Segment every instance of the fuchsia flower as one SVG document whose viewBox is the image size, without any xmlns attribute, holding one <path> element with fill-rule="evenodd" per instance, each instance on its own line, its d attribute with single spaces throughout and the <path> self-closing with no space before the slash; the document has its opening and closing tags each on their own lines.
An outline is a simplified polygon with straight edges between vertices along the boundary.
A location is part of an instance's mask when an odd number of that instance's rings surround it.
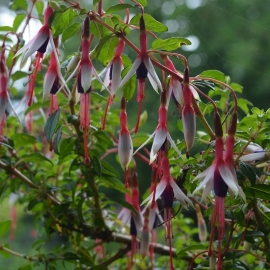
<svg viewBox="0 0 270 270">
<path fill-rule="evenodd" d="M 168 139 L 174 149 L 181 158 L 183 156 L 182 155 L 173 141 L 168 131 L 167 124 L 167 109 L 165 105 L 166 103 L 166 93 L 162 91 L 161 96 L 161 102 L 159 110 L 159 116 L 158 125 L 156 129 L 152 135 L 147 139 L 147 141 L 142 144 L 134 153 L 135 154 L 145 145 L 149 142 L 148 141 L 154 137 L 154 139 L 151 150 L 150 155 L 150 164 L 156 159 L 157 155 L 158 152 L 166 140 L 167 139 Z"/>
<path fill-rule="evenodd" d="M 59 83 L 59 79 L 58 66 L 55 54 L 53 51 L 51 54 L 50 64 L 48 69 L 45 75 L 43 89 L 43 100 L 46 100 L 50 95 L 51 94 L 55 95 L 58 91 L 60 87 Z"/>
<path fill-rule="evenodd" d="M 196 125 L 195 112 L 192 106 L 191 107 L 192 101 L 192 92 L 190 88 L 189 79 L 189 71 L 188 67 L 186 67 L 184 72 L 183 91 L 184 104 L 182 112 L 182 117 L 184 132 L 184 136 L 186 144 L 186 154 L 188 158 L 189 156 L 189 151 L 192 147 L 194 143 L 196 129 Z"/>
<path fill-rule="evenodd" d="M 175 197 L 186 209 L 188 205 L 194 206 L 190 200 L 182 191 L 176 183 L 170 174 L 170 170 L 169 161 L 167 157 L 163 155 L 161 167 L 163 175 L 161 180 L 159 184 L 158 184 L 156 188 L 156 192 L 153 191 L 148 198 L 147 198 L 141 203 L 143 204 L 147 203 L 148 207 L 152 202 L 152 201 L 156 201 L 161 195 L 162 199 L 162 204 L 164 211 L 164 219 L 166 226 L 166 230 L 165 239 L 169 240 L 170 254 L 170 262 L 171 266 L 170 269 L 174 269 L 172 259 L 172 236 L 173 238 L 171 221 L 172 217 L 172 209 L 174 198 Z"/>
<path fill-rule="evenodd" d="M 136 125 L 134 131 L 135 134 L 138 130 L 139 126 L 140 113 L 142 108 L 142 102 L 145 97 L 144 91 L 145 93 L 145 80 L 148 75 L 153 87 L 157 93 L 159 87 L 162 92 L 162 87 L 159 79 L 157 75 L 150 59 L 147 52 L 147 35 L 145 31 L 145 25 L 143 16 L 142 14 L 140 21 L 140 52 L 129 71 L 120 83 L 119 88 L 123 87 L 135 73 L 136 72 L 138 82 L 137 93 L 137 102 L 139 102 L 139 107 Z"/>
<path fill-rule="evenodd" d="M 118 146 L 118 153 L 120 161 L 121 166 L 125 172 L 128 168 L 128 166 L 132 158 L 133 148 L 133 146 L 131 138 L 130 133 L 127 127 L 127 119 L 126 106 L 126 102 L 124 97 L 123 96 L 121 101 L 120 122 L 120 128 Z M 127 182 L 126 185 L 127 187 Z"/>
<path fill-rule="evenodd" d="M 194 190 L 193 194 L 203 188 L 204 188 L 202 196 L 203 201 L 207 195 L 208 196 L 211 190 L 213 189 L 216 196 L 215 197 L 214 208 L 211 219 L 211 224 L 212 228 L 210 237 L 209 256 L 213 255 L 212 254 L 212 246 L 214 235 L 214 229 L 217 220 L 218 226 L 218 269 L 221 269 L 222 261 L 221 240 L 224 236 L 225 232 L 225 216 L 224 203 L 228 190 L 233 194 L 237 195 L 238 193 L 245 200 L 244 194 L 239 186 L 235 177 L 231 171 L 232 170 L 231 163 L 229 168 L 229 165 L 225 162 L 223 154 L 223 132 L 220 118 L 218 113 L 215 111 L 214 119 L 216 139 L 215 146 L 215 158 L 211 166 L 203 172 L 196 176 L 193 180 L 203 179 L 199 186 Z M 233 118 L 231 126 L 229 129 L 229 138 L 225 155 L 226 162 L 231 162 L 232 154 L 233 143 L 231 139 L 235 134 L 237 115 L 236 115 L 231 118 Z"/>
<path fill-rule="evenodd" d="M 30 41 L 16 53 L 14 57 L 16 57 L 22 53 L 26 51 L 25 55 L 24 53 L 24 58 L 27 58 L 36 52 L 43 54 L 47 51 L 46 50 L 49 40 L 51 34 L 49 24 L 49 18 L 52 14 L 53 13 L 53 9 L 49 6 L 47 6 L 44 12 L 44 24 L 32 40 Z"/>
</svg>

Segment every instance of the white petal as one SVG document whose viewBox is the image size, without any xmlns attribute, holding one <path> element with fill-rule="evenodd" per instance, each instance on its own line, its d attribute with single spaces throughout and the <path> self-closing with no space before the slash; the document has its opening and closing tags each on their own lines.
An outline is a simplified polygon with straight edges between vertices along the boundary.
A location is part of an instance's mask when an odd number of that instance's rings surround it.
<svg viewBox="0 0 270 270">
<path fill-rule="evenodd" d="M 263 159 L 265 156 L 265 151 L 260 152 L 251 154 L 245 155 L 241 157 L 240 158 L 241 161 L 254 161 Z"/>
<path fill-rule="evenodd" d="M 110 94 L 111 96 L 111 92 L 110 91 L 105 85 L 101 79 L 93 66 L 92 67 L 92 71 L 97 80 L 102 84 L 102 85 Z"/>
<path fill-rule="evenodd" d="M 119 88 L 122 88 L 129 80 L 134 74 L 140 65 L 142 61 L 140 56 L 138 57 L 137 57 L 131 68 L 121 82 L 119 86 Z"/>
<path fill-rule="evenodd" d="M 214 170 L 213 166 L 211 166 L 196 176 L 192 181 L 193 182 L 199 179 L 205 178 L 208 174 L 210 174 L 209 170 L 210 172 L 210 169 L 212 174 L 214 171 Z"/>
<path fill-rule="evenodd" d="M 49 37 L 49 33 L 45 31 L 41 28 L 37 34 L 33 39 L 33 42 L 31 43 L 29 48 L 25 55 L 25 58 L 27 58 L 37 51 L 44 43 Z"/>
<path fill-rule="evenodd" d="M 170 180 L 170 184 L 173 189 L 174 193 L 174 195 L 179 202 L 181 202 L 182 205 L 186 208 L 187 208 L 187 202 L 190 206 L 194 207 L 192 202 L 191 201 L 183 192 L 178 186 L 175 182 L 171 176 Z"/>
<path fill-rule="evenodd" d="M 112 80 L 111 89 L 112 95 L 115 95 L 119 87 L 121 80 L 121 72 L 123 68 L 122 63 L 119 61 L 115 61 L 113 64 L 112 76 Z"/>
<path fill-rule="evenodd" d="M 210 194 L 211 190 L 213 190 L 213 181 L 208 181 L 205 186 L 203 192 L 202 197 L 202 201 L 204 201 L 206 197 Z"/>
<path fill-rule="evenodd" d="M 161 126 L 157 128 L 156 131 L 155 137 L 153 142 L 150 154 L 150 164 L 155 160 L 157 152 L 159 151 L 166 139 L 167 131 L 167 129 Z"/>
<path fill-rule="evenodd" d="M 15 54 L 13 58 L 15 58 L 27 50 L 31 45 L 34 41 L 34 39 L 35 37 L 31 40 L 24 46 Z M 23 58 L 25 59 L 25 54 Z"/>
<path fill-rule="evenodd" d="M 131 211 L 125 208 L 123 208 L 120 212 L 118 216 L 118 219 L 122 221 L 122 222 L 125 226 L 130 224 L 131 212 Z"/>
<path fill-rule="evenodd" d="M 183 94 L 182 87 L 181 83 L 177 80 L 172 78 L 172 80 L 171 84 L 175 98 L 180 105 L 182 106 L 184 105 Z"/>
<path fill-rule="evenodd" d="M 49 99 L 50 93 L 50 92 L 54 83 L 56 76 L 56 74 L 54 72 L 48 71 L 45 75 L 43 89 L 43 101 L 45 101 L 48 97 Z"/>
<path fill-rule="evenodd" d="M 121 136 L 121 130 L 120 132 L 118 146 L 118 153 L 121 165 L 124 170 L 127 169 L 128 166 L 131 160 L 133 151 L 133 146 L 130 134 L 128 131 L 124 132 Z"/>
<path fill-rule="evenodd" d="M 167 131 L 167 138 L 169 141 L 171 145 L 179 156 L 180 157 L 183 159 L 183 157 L 179 150 L 178 149 L 176 145 L 172 139 L 169 133 Z"/>
<path fill-rule="evenodd" d="M 155 201 L 159 198 L 165 189 L 167 183 L 166 182 L 161 180 L 159 184 L 158 184 L 156 188 Z M 153 192 L 140 204 L 142 205 L 146 203 L 148 207 L 152 202 L 154 194 L 154 192 Z"/>
<path fill-rule="evenodd" d="M 158 89 L 159 87 L 161 91 L 163 91 L 161 83 L 157 75 L 153 65 L 150 59 L 148 58 L 150 57 L 144 57 L 143 61 L 145 65 L 145 66 L 152 77 L 154 81 L 155 81 L 158 86 Z"/>
<path fill-rule="evenodd" d="M 150 230 L 154 229 L 153 228 L 156 217 L 156 207 L 153 207 L 153 209 L 150 205 L 149 208 L 150 206 L 149 213 L 149 225 L 148 225 Z"/>
<path fill-rule="evenodd" d="M 227 185 L 236 196 L 238 193 L 238 188 L 234 180 L 234 177 L 228 168 L 223 164 L 222 164 L 218 166 L 219 171 L 222 178 Z"/>
<path fill-rule="evenodd" d="M 168 111 L 168 109 L 169 103 L 171 98 L 172 90 L 172 85 L 170 84 L 166 97 L 166 105 L 165 106 Z"/>
<path fill-rule="evenodd" d="M 200 100 L 200 97 L 198 93 L 191 84 L 190 87 L 190 89 L 193 95 L 196 100 Z"/>
<path fill-rule="evenodd" d="M 148 72 L 147 76 L 152 86 L 156 93 L 158 93 L 158 86 L 156 82 L 153 78 L 149 72 Z"/>
<path fill-rule="evenodd" d="M 133 154 L 134 155 L 142 148 L 155 136 L 156 132 L 156 130 L 154 133 L 150 135 L 148 139 L 138 148 L 137 149 Z"/>
<path fill-rule="evenodd" d="M 90 61 L 84 64 L 82 60 L 81 71 L 81 83 L 82 87 L 84 90 L 84 92 L 87 92 L 91 86 L 92 80 L 92 72 L 93 68 L 91 64 L 90 65 Z"/>
<path fill-rule="evenodd" d="M 145 256 L 147 256 L 149 250 L 150 242 L 150 233 L 147 229 L 143 229 L 141 235 L 140 252 L 140 253 L 144 259 Z"/>
</svg>

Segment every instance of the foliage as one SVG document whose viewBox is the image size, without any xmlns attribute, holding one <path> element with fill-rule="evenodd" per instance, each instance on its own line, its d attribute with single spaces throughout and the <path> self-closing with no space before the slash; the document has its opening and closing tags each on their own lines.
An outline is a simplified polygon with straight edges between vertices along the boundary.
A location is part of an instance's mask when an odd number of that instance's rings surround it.
<svg viewBox="0 0 270 270">
<path fill-rule="evenodd" d="M 187 38 L 162 36 L 168 30 L 166 26 L 147 12 L 149 2 L 143 0 L 126 3 L 113 3 L 104 11 L 101 1 L 93 1 L 93 6 L 82 7 L 78 1 L 49 2 L 48 6 L 42 2 L 31 1 L 29 8 L 27 1 L 15 0 L 10 2 L 10 9 L 17 13 L 12 27 L 1 27 L 2 49 L 0 59 L 0 194 L 3 205 L 9 197 L 11 204 L 11 220 L 1 220 L 0 225 L 0 254 L 6 259 L 15 255 L 26 262 L 18 269 L 58 269 L 72 265 L 72 269 L 156 269 L 160 267 L 186 269 L 216 269 L 269 269 L 270 246 L 269 241 L 270 212 L 269 205 L 269 133 L 270 111 L 254 107 L 251 102 L 241 97 L 243 86 L 231 81 L 230 77 L 217 70 L 205 70 L 195 77 L 190 77 L 187 58 L 178 52 L 181 47 L 192 44 Z M 38 236 L 32 246 L 22 254 L 11 247 L 11 242 L 22 221 L 17 221 L 18 206 L 24 206 L 23 216 L 33 215 L 35 227 Z M 22 40 L 35 10 L 43 25 L 30 44 Z M 133 129 L 126 116 L 135 115 L 134 99 L 139 103 L 136 125 Z M 74 52 L 67 53 L 71 40 L 80 40 L 80 46 Z M 144 98 L 151 95 L 151 103 L 160 108 L 157 112 L 144 105 Z M 158 122 L 152 136 L 145 132 L 145 128 L 157 120 L 157 114 Z M 137 54 L 136 58 L 123 54 L 126 45 Z M 179 116 L 176 122 L 168 109 L 169 105 L 177 111 Z M 179 136 L 178 140 L 169 132 L 172 128 L 177 129 Z M 55 240 L 56 234 L 64 237 L 60 246 Z M 147 75 L 156 93 L 145 83 Z M 151 35 L 154 39 L 150 46 L 147 39 Z M 177 71 L 174 64 L 183 66 L 181 71 Z M 241 110 L 244 116 L 240 119 L 237 112 Z M 49 251 L 43 246 L 51 244 Z M 11 240 L 7 240 L 9 229 Z M 150 164 L 150 169 L 142 166 Z M 135 13 L 131 19 L 130 12 Z"/>
</svg>

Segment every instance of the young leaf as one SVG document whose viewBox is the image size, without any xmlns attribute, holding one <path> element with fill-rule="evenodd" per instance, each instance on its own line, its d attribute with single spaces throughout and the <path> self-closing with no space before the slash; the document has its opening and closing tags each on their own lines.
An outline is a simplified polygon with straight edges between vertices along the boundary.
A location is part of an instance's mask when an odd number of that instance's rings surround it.
<svg viewBox="0 0 270 270">
<path fill-rule="evenodd" d="M 147 0 L 137 0 L 138 4 L 139 3 L 144 7 L 148 6 L 147 5 Z"/>
<path fill-rule="evenodd" d="M 81 23 L 75 23 L 73 24 L 64 30 L 62 37 L 62 41 L 63 43 L 67 40 L 75 35 L 79 30 L 81 26 Z"/>
<path fill-rule="evenodd" d="M 11 220 L 4 220 L 6 221 L 1 221 L 0 224 L 0 237 L 2 237 L 8 232 L 11 227 L 11 222 L 12 224 Z"/>
<path fill-rule="evenodd" d="M 112 14 L 114 12 L 125 9 L 131 8 L 135 8 L 135 6 L 128 4 L 116 4 L 118 5 L 114 5 L 109 8 L 108 9 L 106 12 L 108 14 Z"/>
<path fill-rule="evenodd" d="M 217 70 L 205 70 L 207 71 L 203 71 L 200 75 L 197 76 L 199 77 L 212 78 L 218 80 L 222 82 L 225 82 L 225 77 L 224 73 L 221 72 Z"/>
<path fill-rule="evenodd" d="M 175 50 L 182 46 L 183 45 L 191 45 L 191 42 L 187 39 L 178 37 L 175 37 L 171 38 L 163 40 L 158 38 L 153 41 L 151 49 L 156 50 L 161 50 L 170 51 Z"/>
<path fill-rule="evenodd" d="M 47 139 L 47 140 L 50 144 L 52 138 L 54 134 L 59 120 L 60 114 L 60 109 L 54 112 L 54 113 L 50 115 L 45 125 L 44 129 L 45 135 Z"/>
<path fill-rule="evenodd" d="M 255 191 L 255 196 L 258 198 L 265 200 L 269 200 L 270 196 L 270 186 L 268 185 L 262 184 L 258 184 L 251 187 L 249 188 Z"/>
<path fill-rule="evenodd" d="M 45 157 L 45 156 L 38 152 L 37 152 L 35 153 L 34 153 L 27 155 L 22 156 L 21 159 L 22 160 L 35 163 L 36 162 L 45 162 L 43 161 L 49 162 L 53 167 L 53 164 L 51 160 Z"/>
<path fill-rule="evenodd" d="M 151 15 L 144 13 L 144 20 L 146 29 L 155 32 L 167 32 L 168 30 L 167 26 L 154 19 Z M 130 24 L 133 25 L 138 26 L 139 28 L 141 15 L 137 14 L 130 20 Z"/>
</svg>

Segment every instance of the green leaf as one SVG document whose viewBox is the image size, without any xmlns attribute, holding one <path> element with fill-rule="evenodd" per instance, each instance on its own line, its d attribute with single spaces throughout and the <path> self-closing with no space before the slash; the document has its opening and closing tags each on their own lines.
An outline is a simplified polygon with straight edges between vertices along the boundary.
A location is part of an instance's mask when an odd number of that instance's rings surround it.
<svg viewBox="0 0 270 270">
<path fill-rule="evenodd" d="M 60 159 L 61 161 L 64 160 L 65 157 L 73 153 L 74 153 L 74 149 L 75 141 L 73 138 L 66 138 L 68 139 L 63 139 L 60 144 L 59 153 L 60 151 Z"/>
<path fill-rule="evenodd" d="M 17 148 L 31 144 L 32 145 L 33 145 L 38 142 L 37 141 L 36 137 L 32 136 L 28 134 L 22 133 L 17 133 L 13 134 L 11 138 L 13 139 L 16 149 Z"/>
<path fill-rule="evenodd" d="M 12 224 L 11 220 L 4 220 L 6 221 L 1 221 L 0 224 L 0 237 L 1 237 L 5 236 L 10 229 L 11 228 L 11 224 Z"/>
<path fill-rule="evenodd" d="M 137 7 L 129 4 L 116 4 L 118 5 L 114 5 L 109 8 L 108 9 L 106 12 L 108 14 L 112 14 L 114 12 L 125 9 L 132 8 L 133 8 Z"/>
<path fill-rule="evenodd" d="M 13 31 L 13 28 L 9 26 L 0 26 L 0 31 Z"/>
<path fill-rule="evenodd" d="M 25 14 L 19 13 L 15 18 L 13 22 L 13 31 L 17 31 L 20 25 L 25 18 L 26 16 Z"/>
<path fill-rule="evenodd" d="M 10 253 L 6 251 L 1 249 L 0 252 L 0 253 L 3 257 L 7 259 L 10 258 L 11 254 Z M 5 243 L 7 244 L 4 244 L 4 247 L 8 248 L 9 250 L 9 247 L 10 249 L 9 244 Z"/>
<path fill-rule="evenodd" d="M 134 74 L 129 80 L 122 88 L 124 96 L 125 97 L 127 101 L 131 100 L 135 92 L 136 88 L 136 74 Z M 131 65 L 122 70 L 121 77 L 124 78 L 126 74 L 127 74 L 131 67 Z"/>
<path fill-rule="evenodd" d="M 133 147 L 138 147 L 142 145 L 147 139 L 149 139 L 150 134 L 143 132 L 139 132 L 137 133 L 132 135 L 131 137 L 132 139 Z M 149 144 L 151 141 L 150 139 Z"/>
<path fill-rule="evenodd" d="M 78 260 L 79 258 L 77 254 L 72 252 L 67 252 L 63 255 L 65 261 L 66 260 Z"/>
<path fill-rule="evenodd" d="M 252 186 L 254 186 L 256 182 L 256 174 L 254 168 L 248 164 L 244 162 L 240 162 L 240 167 L 241 171 L 250 181 Z"/>
<path fill-rule="evenodd" d="M 147 5 L 147 0 L 135 0 L 142 5 L 144 7 L 148 6 Z"/>
<path fill-rule="evenodd" d="M 45 125 L 44 129 L 45 135 L 46 137 L 48 142 L 50 143 L 53 136 L 55 132 L 57 125 L 59 121 L 60 113 L 60 109 L 54 112 L 54 113 L 50 115 Z"/>
<path fill-rule="evenodd" d="M 29 75 L 29 73 L 21 71 L 22 70 L 20 70 L 16 71 L 13 75 L 12 73 L 12 80 L 15 81 L 23 78 L 27 78 Z"/>
<path fill-rule="evenodd" d="M 205 245 L 201 244 L 194 244 L 189 246 L 185 248 L 184 248 L 181 250 L 180 251 L 177 255 L 177 259 L 179 259 L 186 255 L 187 250 L 188 251 L 195 250 L 205 250 L 208 248 Z"/>
<path fill-rule="evenodd" d="M 97 57 L 100 62 L 105 66 L 107 66 L 109 62 L 110 62 L 114 55 L 114 50 L 116 47 L 118 43 L 118 38 L 114 37 L 113 38 L 110 34 L 110 38 L 106 38 L 106 41 L 101 43 L 103 44 L 102 45 L 100 49 Z"/>
<path fill-rule="evenodd" d="M 270 186 L 268 185 L 262 184 L 258 184 L 251 187 L 249 188 L 255 191 L 255 196 L 258 198 L 265 200 L 269 200 L 270 196 Z"/>
<path fill-rule="evenodd" d="M 53 167 L 53 164 L 51 160 L 45 157 L 45 156 L 38 152 L 30 154 L 29 155 L 25 155 L 21 157 L 21 160 L 29 162 L 34 162 L 32 163 L 39 162 L 45 162 L 43 161 L 49 162 Z"/>
<path fill-rule="evenodd" d="M 53 16 L 53 20 L 51 24 L 52 25 L 53 33 L 53 34 L 55 37 L 63 33 L 63 31 L 73 24 L 74 19 L 76 14 L 74 10 L 72 9 L 68 9 L 62 13 L 57 11 L 58 12 L 54 12 L 52 16 Z"/>
<path fill-rule="evenodd" d="M 37 1 L 36 3 L 35 1 L 35 6 L 38 13 L 39 18 L 40 17 L 43 17 L 44 5 L 44 3 L 42 2 Z"/>
<path fill-rule="evenodd" d="M 221 72 L 217 70 L 205 70 L 207 71 L 203 71 L 200 75 L 197 76 L 199 77 L 212 78 L 218 80 L 222 82 L 225 82 L 225 77 L 224 73 Z"/>
<path fill-rule="evenodd" d="M 168 30 L 167 26 L 166 26 L 153 18 L 151 15 L 145 13 L 143 16 L 144 16 L 144 20 L 146 29 L 155 32 L 164 32 L 168 31 Z M 130 21 L 130 25 L 134 25 L 139 27 L 140 25 L 140 20 L 141 16 L 140 14 L 136 14 Z"/>
<path fill-rule="evenodd" d="M 54 152 L 59 155 L 60 154 L 58 148 L 59 143 L 61 139 L 62 133 L 62 125 L 58 130 L 54 138 L 53 145 Z"/>
<path fill-rule="evenodd" d="M 62 37 L 62 41 L 63 43 L 70 38 L 76 34 L 77 34 L 77 33 L 79 30 L 81 26 L 81 23 L 75 23 L 73 24 L 64 30 Z"/>
<path fill-rule="evenodd" d="M 100 176 L 101 176 L 102 172 L 102 169 L 100 159 L 98 157 L 94 156 L 92 157 L 91 155 L 91 158 L 90 158 L 94 169 L 97 175 Z"/>
<path fill-rule="evenodd" d="M 163 40 L 159 38 L 155 39 L 152 43 L 152 45 L 151 49 L 156 50 L 161 50 L 170 51 L 175 50 L 182 46 L 183 45 L 191 45 L 191 43 L 188 39 L 177 37 L 174 37 L 170 38 Z"/>
<path fill-rule="evenodd" d="M 27 10 L 28 6 L 28 4 L 26 0 L 12 0 L 14 1 L 10 1 L 10 6 L 9 4 L 10 9 L 15 10 L 13 11 L 22 10 Z"/>
</svg>

